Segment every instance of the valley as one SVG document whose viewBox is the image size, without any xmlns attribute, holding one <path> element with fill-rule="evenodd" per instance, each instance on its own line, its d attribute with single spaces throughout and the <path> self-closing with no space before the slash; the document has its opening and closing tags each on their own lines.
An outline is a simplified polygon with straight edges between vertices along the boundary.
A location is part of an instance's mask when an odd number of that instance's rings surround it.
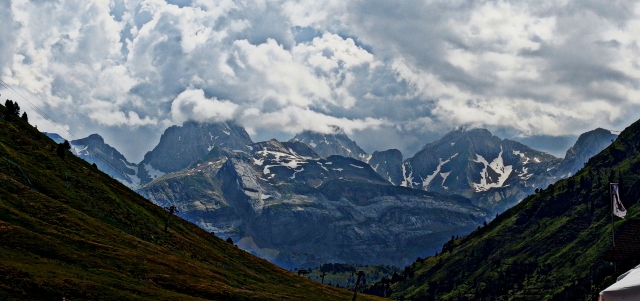
<svg viewBox="0 0 640 301">
<path fill-rule="evenodd" d="M 98 135 L 72 141 L 70 152 L 87 161 L 85 169 L 98 167 L 115 180 L 134 188 L 152 204 L 163 207 L 175 206 L 177 216 L 195 224 L 220 241 L 226 238 L 245 251 L 289 270 L 312 270 L 305 278 L 322 282 L 320 271 L 330 263 L 349 267 L 384 265 L 393 268 L 386 274 L 367 269 L 371 274 L 361 288 L 365 292 L 383 297 L 429 299 L 435 297 L 456 300 L 494 294 L 539 295 L 551 286 L 538 282 L 541 275 L 575 279 L 580 287 L 587 277 L 596 283 L 588 292 L 577 292 L 572 284 L 551 295 L 551 299 L 588 294 L 610 283 L 610 266 L 601 263 L 591 266 L 589 274 L 577 273 L 575 278 L 566 274 L 581 266 L 578 262 L 591 262 L 605 250 L 606 240 L 593 244 L 593 235 L 602 235 L 605 207 L 602 185 L 611 181 L 625 182 L 625 197 L 634 198 L 635 182 L 626 183 L 635 169 L 635 133 L 627 128 L 613 146 L 606 142 L 617 136 L 602 128 L 583 134 L 562 160 L 516 142 L 498 138 L 485 130 L 456 130 L 427 145 L 413 157 L 403 160 L 400 152 L 392 150 L 367 154 L 363 150 L 346 151 L 357 155 L 320 154 L 316 151 L 318 135 L 304 143 L 303 135 L 284 143 L 274 139 L 253 144 L 241 127 L 229 124 L 190 124 L 170 130 L 140 164 L 132 164 Z M 354 285 L 354 276 L 350 267 L 346 274 L 335 273 L 325 279 L 344 288 Z M 320 143 L 330 145 L 332 140 L 341 141 L 338 147 L 324 149 L 345 151 L 348 137 L 338 132 L 337 137 L 323 137 Z M 220 130 L 228 136 L 226 141 L 244 141 L 229 147 L 200 138 L 218 139 L 211 130 Z M 66 187 L 85 187 L 88 183 L 72 173 L 65 173 Z M 573 256 L 562 252 L 565 243 L 581 245 L 586 251 Z M 180 148 L 165 147 L 174 144 L 183 144 L 184 149 L 199 149 L 202 155 L 191 157 Z M 174 167 L 163 165 L 161 158 L 188 158 L 173 161 Z M 471 267 L 479 271 L 471 274 L 449 265 Z M 535 256 L 536 252 L 566 254 L 562 257 Z M 540 239 L 563 242 L 558 246 L 539 244 Z M 486 289 L 486 281 L 498 281 L 499 287 Z M 481 260 L 496 257 L 510 263 L 506 267 L 495 260 Z M 41 135 L 25 125 L 18 125 L 31 132 L 30 137 Z M 489 271 L 495 269 L 500 273 L 495 280 Z M 586 221 L 583 212 L 596 215 Z M 47 132 L 48 137 L 59 140 L 59 136 Z M 636 206 L 631 206 L 631 216 L 636 216 Z M 591 159 L 591 154 L 602 149 L 601 153 Z M 22 158 L 19 165 L 30 166 Z M 35 185 L 45 185 L 35 177 Z"/>
</svg>

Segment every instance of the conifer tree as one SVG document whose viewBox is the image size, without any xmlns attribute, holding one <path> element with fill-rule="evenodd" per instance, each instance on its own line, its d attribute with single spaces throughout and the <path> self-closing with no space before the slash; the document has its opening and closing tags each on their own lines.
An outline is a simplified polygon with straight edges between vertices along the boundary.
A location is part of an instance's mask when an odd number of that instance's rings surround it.
<svg viewBox="0 0 640 301">
<path fill-rule="evenodd" d="M 56 154 L 61 158 L 64 158 L 67 151 L 71 149 L 70 143 L 66 140 L 62 143 L 58 144 L 58 146 L 56 150 Z"/>
<path fill-rule="evenodd" d="M 10 116 L 19 116 L 20 108 L 17 102 L 13 102 L 12 100 L 7 99 L 5 102 L 5 107 L 7 108 L 6 113 L 5 115 Z"/>
</svg>

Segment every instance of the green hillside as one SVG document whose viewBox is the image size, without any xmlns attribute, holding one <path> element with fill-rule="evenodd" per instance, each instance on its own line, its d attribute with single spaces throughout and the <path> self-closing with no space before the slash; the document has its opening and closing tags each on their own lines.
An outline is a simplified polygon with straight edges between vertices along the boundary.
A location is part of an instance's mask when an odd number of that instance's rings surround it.
<svg viewBox="0 0 640 301">
<path fill-rule="evenodd" d="M 261 259 L 254 257 L 192 224 L 177 218 L 172 219 L 167 234 L 163 230 L 167 212 L 149 202 L 69 152 L 62 158 L 56 154 L 57 144 L 17 117 L 6 119 L 0 119 L 0 300 L 265 300 L 351 300 L 351 292 L 323 285 L 281 269 Z M 379 298 L 358 294 L 358 300 L 374 300 Z M 0 105 L 0 116 L 6 109 Z"/>
<path fill-rule="evenodd" d="M 636 122 L 625 130 L 612 145 L 591 159 L 580 172 L 567 180 L 563 180 L 529 197 L 511 209 L 498 216 L 494 221 L 463 238 L 453 239 L 444 245 L 442 253 L 414 263 L 399 277 L 384 280 L 369 288 L 369 292 L 406 300 L 597 300 L 598 292 L 612 283 L 617 275 L 640 262 L 619 262 L 615 272 L 613 264 L 597 259 L 610 246 L 612 241 L 609 189 L 609 182 L 620 182 L 621 198 L 628 211 L 626 219 L 615 218 L 616 228 L 619 232 L 629 220 L 636 218 L 640 212 L 640 122 Z"/>
</svg>

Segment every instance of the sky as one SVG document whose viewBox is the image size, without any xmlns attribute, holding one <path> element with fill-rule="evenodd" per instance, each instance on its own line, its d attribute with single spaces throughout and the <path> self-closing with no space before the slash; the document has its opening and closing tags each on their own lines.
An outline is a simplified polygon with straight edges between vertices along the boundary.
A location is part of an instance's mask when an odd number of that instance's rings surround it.
<svg viewBox="0 0 640 301">
<path fill-rule="evenodd" d="M 339 126 L 367 152 L 397 148 L 408 158 L 424 145 L 459 127 L 485 127 L 500 137 L 525 141 L 535 148 L 562 156 L 578 134 L 600 127 L 620 131 L 640 117 L 640 6 L 638 1 L 571 0 L 536 1 L 300 0 L 237 0 L 0 0 L 0 79 L 19 94 L 0 86 L 0 99 L 15 99 L 38 128 L 75 140 L 97 132 L 133 162 L 137 162 L 157 144 L 164 129 L 191 120 L 203 122 L 233 121 L 245 127 L 255 142 L 271 139 L 287 140 L 304 130 L 328 133 Z M 30 104 L 44 112 L 58 124 L 54 125 L 36 113 Z"/>
</svg>

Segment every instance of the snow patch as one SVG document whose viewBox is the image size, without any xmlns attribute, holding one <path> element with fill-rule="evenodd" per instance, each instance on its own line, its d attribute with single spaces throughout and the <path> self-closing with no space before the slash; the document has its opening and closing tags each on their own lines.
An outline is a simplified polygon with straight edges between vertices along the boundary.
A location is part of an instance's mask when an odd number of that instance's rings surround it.
<svg viewBox="0 0 640 301">
<path fill-rule="evenodd" d="M 484 165 L 483 169 L 480 173 L 481 178 L 480 183 L 472 183 L 472 186 L 476 192 L 487 191 L 492 188 L 496 188 L 503 187 L 505 181 L 507 180 L 513 169 L 512 165 L 505 166 L 502 156 L 503 151 L 501 146 L 501 150 L 497 158 L 495 158 L 490 164 L 483 156 L 476 154 L 477 159 L 473 161 L 477 163 L 481 163 Z M 490 171 L 493 171 L 498 177 L 497 179 L 491 178 Z"/>
<path fill-rule="evenodd" d="M 291 175 L 290 179 L 293 179 L 291 180 L 295 179 L 297 173 L 304 171 L 304 168 L 299 169 L 301 170 L 294 170 L 294 172 L 292 176 Z"/>
<path fill-rule="evenodd" d="M 457 153 L 444 161 L 443 162 L 442 158 L 439 158 L 439 164 L 431 175 L 429 175 L 424 179 L 423 180 L 422 186 L 423 190 L 427 190 L 427 188 L 431 181 L 440 173 L 441 169 L 446 163 L 450 162 L 452 158 L 454 158 L 459 154 Z"/>
<path fill-rule="evenodd" d="M 440 175 L 443 179 L 442 183 L 442 187 L 446 190 L 448 190 L 448 187 L 444 185 L 445 182 L 447 178 L 450 174 L 452 172 L 448 172 L 444 173 L 440 173 Z"/>
<path fill-rule="evenodd" d="M 259 158 L 253 158 L 253 163 L 258 166 L 264 166 L 263 170 L 263 174 L 267 174 L 271 173 L 270 168 L 280 166 L 286 167 L 290 169 L 295 169 L 307 163 L 305 159 L 297 155 L 293 155 L 290 153 L 286 153 L 275 151 L 271 151 L 264 148 L 262 150 L 255 153 L 261 157 Z M 268 164 L 264 163 L 268 161 Z"/>
<path fill-rule="evenodd" d="M 325 167 L 321 164 L 323 163 L 317 162 L 315 162 L 319 165 L 320 165 L 321 168 L 328 172 L 329 170 Z"/>
<path fill-rule="evenodd" d="M 89 156 L 90 154 L 88 150 L 88 146 L 82 145 L 73 145 L 73 149 L 76 156 Z"/>
<path fill-rule="evenodd" d="M 528 168 L 524 167 L 522 168 L 522 172 L 518 174 L 518 177 L 523 180 L 528 180 L 534 175 L 532 174 L 528 174 Z"/>
<path fill-rule="evenodd" d="M 513 154 L 516 155 L 520 156 L 522 160 L 523 158 L 524 160 L 523 165 L 526 165 L 528 162 L 529 164 L 530 158 L 526 157 L 525 154 L 519 151 L 515 150 L 513 150 Z"/>
<path fill-rule="evenodd" d="M 357 168 L 362 169 L 365 167 L 355 165 L 353 164 L 348 164 L 351 166 Z"/>
<path fill-rule="evenodd" d="M 144 164 L 144 168 L 147 172 L 148 175 L 153 179 L 163 176 L 165 173 L 155 169 L 151 164 Z"/>
<path fill-rule="evenodd" d="M 401 186 L 411 188 L 413 187 L 413 172 L 411 171 L 408 176 L 407 174 L 406 165 L 411 165 L 408 163 L 404 163 L 406 164 L 402 164 L 402 170 L 403 180 L 400 185 Z"/>
</svg>

